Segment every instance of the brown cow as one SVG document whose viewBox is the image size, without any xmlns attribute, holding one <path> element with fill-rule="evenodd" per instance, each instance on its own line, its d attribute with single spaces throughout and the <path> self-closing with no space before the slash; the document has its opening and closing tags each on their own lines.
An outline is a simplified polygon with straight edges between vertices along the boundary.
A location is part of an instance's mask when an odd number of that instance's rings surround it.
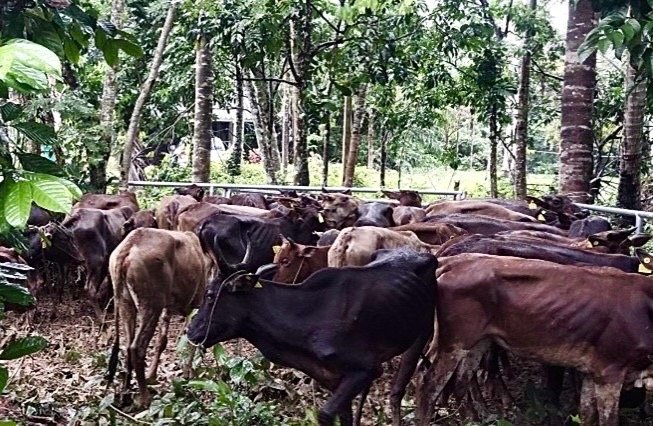
<svg viewBox="0 0 653 426">
<path fill-rule="evenodd" d="M 321 247 L 304 245 L 296 243 L 293 240 L 282 237 L 283 242 L 281 246 L 274 247 L 275 252 L 274 263 L 278 266 L 272 281 L 294 284 L 303 281 L 314 272 L 328 266 L 328 254 L 330 247 L 325 245 Z"/>
<path fill-rule="evenodd" d="M 177 230 L 181 231 L 194 232 L 197 226 L 205 219 L 215 213 L 220 211 L 217 205 L 205 202 L 200 202 L 190 205 L 178 212 L 177 221 Z"/>
<path fill-rule="evenodd" d="M 358 199 L 350 195 L 335 193 L 327 193 L 319 195 L 322 204 L 325 223 L 328 228 L 337 229 L 341 229 L 346 227 L 353 226 L 358 217 L 358 209 L 362 202 Z"/>
<path fill-rule="evenodd" d="M 139 211 L 139 205 L 135 193 L 128 191 L 122 191 L 118 194 L 113 195 L 105 194 L 96 194 L 92 193 L 84 194 L 78 202 L 73 207 L 73 211 L 82 208 L 93 208 L 103 210 L 108 210 L 123 207 L 129 207 L 134 212 Z"/>
<path fill-rule="evenodd" d="M 189 196 L 199 202 L 204 200 L 205 191 L 204 188 L 200 187 L 195 184 L 193 184 L 187 187 L 177 188 L 176 187 L 175 192 L 179 195 L 184 195 Z"/>
<path fill-rule="evenodd" d="M 435 245 L 440 245 L 454 238 L 468 234 L 465 230 L 456 226 L 446 223 L 415 223 L 391 228 L 390 229 L 394 231 L 411 231 L 422 241 L 428 244 Z"/>
<path fill-rule="evenodd" d="M 241 194 L 236 194 L 231 197 L 231 204 L 241 206 L 256 208 L 265 210 L 268 208 L 267 203 L 265 198 L 262 194 L 256 193 L 245 193 Z"/>
<path fill-rule="evenodd" d="M 152 210 L 140 210 L 132 215 L 123 225 L 123 233 L 122 231 L 123 238 L 128 234 L 134 230 L 140 228 L 157 228 L 157 222 L 155 216 L 155 212 Z"/>
<path fill-rule="evenodd" d="M 173 230 L 177 230 L 177 222 L 179 213 L 189 206 L 198 202 L 195 198 L 189 195 L 174 195 L 170 196 L 166 196 L 162 198 L 156 211 L 156 219 L 159 229 Z"/>
<path fill-rule="evenodd" d="M 109 367 L 109 378 L 112 379 L 116 368 L 120 342 L 120 328 L 122 324 L 126 338 L 127 356 L 127 374 L 124 385 L 128 389 L 133 367 L 139 390 L 138 405 L 149 406 L 150 396 L 145 375 L 145 357 L 148 346 L 155 332 L 160 317 L 162 317 L 162 326 L 153 362 L 147 376 L 147 380 L 155 380 L 160 356 L 167 344 L 167 334 L 171 315 L 186 316 L 202 302 L 206 283 L 212 270 L 210 260 L 203 254 L 199 240 L 195 233 L 141 228 L 132 232 L 112 253 L 109 262 L 109 268 L 115 296 L 115 339 Z"/>
<path fill-rule="evenodd" d="M 427 216 L 457 214 L 471 214 L 506 220 L 524 222 L 537 222 L 537 220 L 531 216 L 516 212 L 507 208 L 490 202 L 471 200 L 463 200 L 459 201 L 443 201 L 432 204 L 426 208 Z"/>
<path fill-rule="evenodd" d="M 372 256 L 376 250 L 385 249 L 391 249 L 405 247 L 414 249 L 419 252 L 430 253 L 435 252 L 438 247 L 427 244 L 419 240 L 413 232 L 407 231 L 395 231 L 383 228 L 364 226 L 362 227 L 356 227 L 346 228 L 342 230 L 331 247 L 328 253 L 328 265 L 331 267 L 354 266 L 363 266 L 370 262 Z"/>
<path fill-rule="evenodd" d="M 382 190 L 381 192 L 387 197 L 391 199 L 398 200 L 401 206 L 408 206 L 422 208 L 422 199 L 420 195 L 417 191 L 408 190 L 390 191 Z"/>
<path fill-rule="evenodd" d="M 417 416 L 420 424 L 429 424 L 434 402 L 439 397 L 459 367 L 456 388 L 461 388 L 473 377 L 481 355 L 491 343 L 495 343 L 519 356 L 527 357 L 542 363 L 574 368 L 586 374 L 581 395 L 581 416 L 584 424 L 617 425 L 619 394 L 624 384 L 652 385 L 653 325 L 653 284 L 648 278 L 605 267 L 584 267 L 563 265 L 537 260 L 474 254 L 462 254 L 457 256 L 441 258 L 437 272 L 438 292 L 436 312 L 438 336 L 431 344 L 428 357 L 433 362 L 426 370 L 418 387 Z"/>
<path fill-rule="evenodd" d="M 417 223 L 422 221 L 426 215 L 425 210 L 420 207 L 406 206 L 398 206 L 394 207 L 392 215 L 393 221 L 396 226 L 399 226 L 413 223 Z"/>
</svg>

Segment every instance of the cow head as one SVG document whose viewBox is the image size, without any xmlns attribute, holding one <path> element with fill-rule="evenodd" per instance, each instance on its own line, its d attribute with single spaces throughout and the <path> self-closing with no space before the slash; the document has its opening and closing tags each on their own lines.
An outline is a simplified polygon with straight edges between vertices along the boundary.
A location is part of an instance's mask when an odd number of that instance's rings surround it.
<svg viewBox="0 0 653 426">
<path fill-rule="evenodd" d="M 318 237 L 317 246 L 320 247 L 326 246 L 330 246 L 334 243 L 340 232 L 340 230 L 335 229 L 331 229 L 321 233 L 316 233 Z"/>
<path fill-rule="evenodd" d="M 27 241 L 27 250 L 25 256 L 29 264 L 35 264 L 46 260 L 54 262 L 61 265 L 68 264 L 78 264 L 83 261 L 75 242 L 70 228 L 58 223 L 52 222 L 47 225 L 40 227 L 28 227 L 24 234 Z"/>
<path fill-rule="evenodd" d="M 123 227 L 123 237 L 127 236 L 132 230 L 139 228 L 158 228 L 155 216 L 155 212 L 152 210 L 142 210 L 135 213 L 124 222 Z"/>
<path fill-rule="evenodd" d="M 636 227 L 623 230 L 614 230 L 597 233 L 589 236 L 587 241 L 594 247 L 604 247 L 608 253 L 615 253 L 628 255 L 630 251 L 630 247 L 638 247 L 643 245 L 651 239 L 651 236 L 643 234 L 630 235 L 635 231 Z"/>
<path fill-rule="evenodd" d="M 387 198 L 398 200 L 402 206 L 422 207 L 422 199 L 420 195 L 417 191 L 408 190 L 392 191 L 387 191 L 383 190 L 381 191 Z"/>
<path fill-rule="evenodd" d="M 175 188 L 175 192 L 180 195 L 188 195 L 192 197 L 198 201 L 202 201 L 204 197 L 205 191 L 204 189 L 194 184 L 190 185 L 191 186 L 180 188 Z"/>
<path fill-rule="evenodd" d="M 295 243 L 292 239 L 281 236 L 283 242 L 281 246 L 275 246 L 275 252 L 274 263 L 278 266 L 272 281 L 295 284 L 303 281 L 314 272 L 319 269 L 327 267 L 327 256 L 329 247 L 323 247 L 309 246 Z"/>
<path fill-rule="evenodd" d="M 653 255 L 652 255 L 643 249 L 639 248 L 635 250 L 635 253 L 638 258 L 640 262 L 639 273 L 643 273 L 648 275 L 653 274 Z"/>
<path fill-rule="evenodd" d="M 340 194 L 321 194 L 320 198 L 322 202 L 323 215 L 326 226 L 333 229 L 341 229 L 345 227 L 353 226 L 358 216 L 359 200 L 351 196 Z"/>
<path fill-rule="evenodd" d="M 263 286 L 259 283 L 258 276 L 243 271 L 239 271 L 232 274 L 223 281 L 218 278 L 213 279 L 209 285 L 203 302 L 196 315 L 191 322 L 186 332 L 189 340 L 192 344 L 204 347 L 210 347 L 219 342 L 238 337 L 241 326 L 251 313 L 251 306 L 246 302 L 247 294 Z"/>
</svg>

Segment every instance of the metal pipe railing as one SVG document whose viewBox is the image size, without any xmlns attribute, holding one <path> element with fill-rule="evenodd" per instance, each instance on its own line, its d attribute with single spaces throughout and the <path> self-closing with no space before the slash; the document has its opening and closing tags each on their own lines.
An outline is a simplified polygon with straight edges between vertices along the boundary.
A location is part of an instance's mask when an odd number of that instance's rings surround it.
<svg viewBox="0 0 653 426">
<path fill-rule="evenodd" d="M 232 192 L 254 192 L 292 190 L 303 192 L 321 192 L 323 189 L 329 191 L 341 191 L 350 190 L 354 193 L 377 193 L 382 190 L 395 191 L 397 189 L 373 188 L 324 187 L 318 186 L 275 185 L 230 184 L 224 183 L 204 183 L 182 182 L 133 181 L 130 181 L 127 185 L 144 187 L 148 186 L 157 187 L 181 187 L 195 185 L 209 189 L 210 194 L 213 195 L 215 188 L 223 190 L 225 196 L 230 196 Z M 430 195 L 438 195 L 451 196 L 455 199 L 463 199 L 467 194 L 463 191 L 433 190 L 419 190 L 419 194 Z"/>
<path fill-rule="evenodd" d="M 605 213 L 615 214 L 625 216 L 631 216 L 635 217 L 636 227 L 636 233 L 643 233 L 644 219 L 653 219 L 653 212 L 649 212 L 643 211 L 626 209 L 614 207 L 602 206 L 588 204 L 578 203 L 573 203 L 577 206 L 583 209 Z"/>
</svg>

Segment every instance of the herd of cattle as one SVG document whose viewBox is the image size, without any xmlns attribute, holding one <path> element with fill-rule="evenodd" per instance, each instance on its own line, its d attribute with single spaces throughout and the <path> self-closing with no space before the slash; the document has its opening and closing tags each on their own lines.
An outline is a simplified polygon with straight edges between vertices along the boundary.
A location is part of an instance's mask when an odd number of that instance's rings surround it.
<svg viewBox="0 0 653 426">
<path fill-rule="evenodd" d="M 172 315 L 188 316 L 194 308 L 200 308 L 187 329 L 188 340 L 204 348 L 234 338 L 246 338 L 273 362 L 303 371 L 333 393 L 318 415 L 320 425 L 359 423 L 363 402 L 373 381 L 382 374 L 382 364 L 401 354 L 390 397 L 394 425 L 400 424 L 402 397 L 416 369 L 416 423 L 430 424 L 436 405 L 451 399 L 481 401 L 486 387 L 505 387 L 501 375 L 507 368 L 506 353 L 543 363 L 548 389 L 559 396 L 565 367 L 584 374 L 580 398 L 581 417 L 584 424 L 616 425 L 618 421 L 620 394 L 636 387 L 628 396 L 640 399 L 644 388 L 653 388 L 653 306 L 652 257 L 638 248 L 650 237 L 614 228 L 604 218 L 589 216 L 564 196 L 553 195 L 524 201 L 489 199 L 483 200 L 437 201 L 423 208 L 420 195 L 413 191 L 384 192 L 392 201 L 366 203 L 346 193 L 322 193 L 316 196 L 287 192 L 275 197 L 243 193 L 229 198 L 208 196 L 194 184 L 162 199 L 156 210 L 140 210 L 134 193 L 85 194 L 62 221 L 51 221 L 47 213 L 35 208 L 25 235 L 29 247 L 20 257 L 14 249 L 0 248 L 0 261 L 26 262 L 37 268 L 29 283 L 33 292 L 43 280 L 38 276 L 44 261 L 85 266 L 85 290 L 100 316 L 113 299 L 115 318 L 115 340 L 109 368 L 110 381 L 117 370 L 121 334 L 126 341 L 125 388 L 129 387 L 132 370 L 137 378 L 139 405 L 149 405 L 148 380 L 154 379 Z M 145 372 L 146 352 L 158 326 L 160 333 L 147 376 Z M 352 413 L 352 400 L 362 395 L 355 419 Z"/>
</svg>

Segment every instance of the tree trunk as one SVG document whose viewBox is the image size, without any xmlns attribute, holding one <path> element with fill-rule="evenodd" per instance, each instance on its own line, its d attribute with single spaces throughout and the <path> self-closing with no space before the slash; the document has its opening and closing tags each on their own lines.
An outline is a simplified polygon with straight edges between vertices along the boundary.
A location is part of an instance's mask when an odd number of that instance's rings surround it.
<svg viewBox="0 0 653 426">
<path fill-rule="evenodd" d="M 532 29 L 529 29 L 524 42 L 524 53 L 521 59 L 520 74 L 520 79 L 518 91 L 518 99 L 515 138 L 514 188 L 516 199 L 525 199 L 527 192 L 527 160 L 526 156 L 528 133 L 529 100 L 530 80 L 531 58 L 531 41 L 533 33 Z M 534 13 L 537 7 L 537 0 L 530 0 L 530 8 Z"/>
<path fill-rule="evenodd" d="M 361 85 L 354 96 L 353 108 L 353 115 L 351 127 L 351 137 L 349 149 L 345 166 L 345 173 L 343 179 L 343 185 L 347 187 L 353 186 L 355 168 L 357 160 L 361 137 L 361 129 L 365 112 L 365 101 L 366 89 L 365 85 Z"/>
<path fill-rule="evenodd" d="M 119 65 L 112 66 L 107 66 L 107 70 L 104 78 L 102 95 L 100 107 L 99 120 L 101 129 L 100 142 L 95 150 L 87 148 L 87 156 L 89 163 L 89 169 L 90 185 L 93 192 L 102 193 L 106 193 L 107 181 L 107 165 L 116 136 L 114 125 L 114 114 L 117 96 L 117 70 Z M 113 0 L 110 19 L 117 29 L 121 29 L 122 27 L 124 4 L 123 0 Z"/>
<path fill-rule="evenodd" d="M 578 62 L 578 48 L 590 31 L 596 26 L 597 22 L 590 0 L 569 0 L 569 18 L 567 28 L 564 80 L 562 94 L 560 171 L 560 191 L 571 196 L 574 201 L 584 202 L 588 200 L 590 187 L 593 171 L 593 159 L 592 154 L 593 140 L 592 119 L 594 110 L 593 103 L 596 86 L 596 54 L 591 55 L 583 64 Z"/>
<path fill-rule="evenodd" d="M 309 185 L 308 157 L 307 146 L 307 133 L 304 107 L 302 97 L 303 88 L 301 84 L 292 88 L 292 96 L 293 102 L 292 106 L 293 120 L 293 124 L 294 164 L 295 170 L 294 185 Z"/>
<path fill-rule="evenodd" d="M 205 34 L 201 34 L 197 41 L 196 52 L 195 75 L 195 109 L 194 122 L 193 145 L 194 146 L 192 168 L 192 182 L 209 182 L 210 176 L 210 160 L 212 133 L 212 94 L 213 82 L 212 73 L 211 52 L 209 42 Z"/>
<path fill-rule="evenodd" d="M 385 186 L 386 170 L 387 148 L 387 143 L 388 135 L 387 131 L 384 131 L 381 138 L 380 166 L 380 185 L 383 189 Z"/>
<path fill-rule="evenodd" d="M 490 146 L 488 166 L 490 185 L 490 198 L 498 198 L 497 173 L 497 148 L 499 135 L 498 132 L 498 108 L 496 104 L 492 104 L 489 119 L 490 135 L 489 133 Z"/>
<path fill-rule="evenodd" d="M 289 160 L 290 136 L 292 113 L 291 114 L 290 88 L 285 83 L 282 87 L 282 107 L 281 130 L 282 134 L 281 141 L 282 151 L 281 155 L 282 167 L 282 171 L 285 178 Z"/>
<path fill-rule="evenodd" d="M 274 117 L 270 112 L 270 96 L 269 87 L 267 83 L 261 80 L 264 76 L 258 72 L 253 75 L 259 81 L 246 80 L 246 87 L 250 93 L 248 97 L 251 101 L 255 127 L 255 131 L 261 154 L 264 168 L 270 184 L 277 184 L 278 175 L 280 168 L 280 158 L 275 136 L 273 121 Z"/>
<path fill-rule="evenodd" d="M 330 113 L 326 112 L 326 117 L 323 134 L 322 140 L 323 144 L 322 149 L 322 157 L 323 162 L 322 175 L 322 186 L 324 187 L 328 186 L 329 164 L 329 151 L 331 132 L 331 120 Z"/>
<path fill-rule="evenodd" d="M 372 170 L 374 165 L 374 136 L 375 138 L 374 129 L 374 111 L 370 108 L 368 112 L 368 118 L 367 127 L 368 125 L 367 134 L 367 168 Z"/>
<path fill-rule="evenodd" d="M 121 186 L 126 187 L 130 177 L 134 148 L 137 142 L 144 106 L 152 90 L 158 76 L 168 38 L 173 26 L 176 11 L 178 3 L 173 0 L 170 1 L 166 17 L 152 60 L 148 76 L 140 89 L 139 95 L 135 103 L 133 111 L 130 120 L 123 151 L 121 169 Z"/>
<path fill-rule="evenodd" d="M 639 210 L 641 206 L 640 190 L 641 186 L 640 178 L 641 168 L 642 146 L 647 89 L 647 79 L 632 66 L 626 63 L 625 84 L 626 102 L 624 114 L 623 140 L 620 148 L 619 181 L 617 197 L 617 207 Z"/>
<path fill-rule="evenodd" d="M 244 91 L 243 74 L 241 66 L 238 59 L 235 60 L 236 88 L 237 104 L 235 128 L 234 132 L 232 154 L 228 164 L 228 173 L 232 176 L 237 176 L 241 174 L 241 166 L 243 155 L 244 131 Z"/>
<path fill-rule="evenodd" d="M 342 159 L 341 157 L 342 165 L 342 181 L 344 182 L 346 171 L 347 158 L 349 153 L 351 136 L 352 110 L 352 96 L 345 96 L 343 104 L 342 127 Z"/>
</svg>

